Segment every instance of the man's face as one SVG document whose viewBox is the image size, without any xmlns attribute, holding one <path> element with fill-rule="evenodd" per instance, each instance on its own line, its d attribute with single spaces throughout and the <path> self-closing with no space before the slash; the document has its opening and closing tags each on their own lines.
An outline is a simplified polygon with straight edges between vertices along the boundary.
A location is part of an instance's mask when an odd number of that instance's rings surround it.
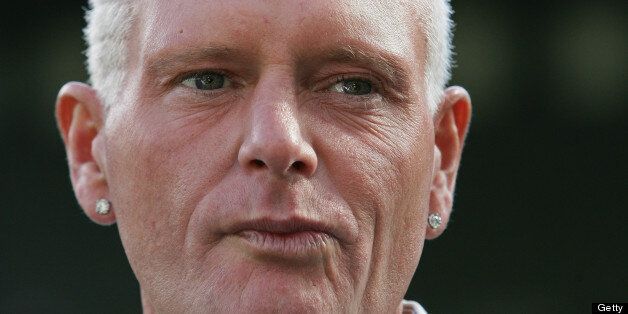
<svg viewBox="0 0 628 314">
<path fill-rule="evenodd" d="M 103 132 L 104 170 L 122 239 L 132 267 L 139 280 L 145 302 L 157 310 L 172 312 L 288 311 L 293 312 L 351 312 L 367 309 L 377 312 L 396 310 L 418 263 L 424 239 L 433 166 L 434 138 L 433 124 L 425 98 L 423 75 L 425 47 L 416 11 L 409 4 L 350 1 L 147 1 L 141 8 L 131 44 L 129 79 L 121 103 L 111 105 Z"/>
</svg>

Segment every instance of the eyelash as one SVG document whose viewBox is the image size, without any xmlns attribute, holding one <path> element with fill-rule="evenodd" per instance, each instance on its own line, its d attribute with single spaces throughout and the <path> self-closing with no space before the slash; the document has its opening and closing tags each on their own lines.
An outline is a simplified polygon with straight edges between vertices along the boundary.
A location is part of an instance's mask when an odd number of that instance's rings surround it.
<svg viewBox="0 0 628 314">
<path fill-rule="evenodd" d="M 324 86 L 319 86 L 314 90 L 325 92 L 330 92 L 326 90 L 334 85 L 344 81 L 357 80 L 364 81 L 370 83 L 372 88 L 371 94 L 361 95 L 341 94 L 345 97 L 349 97 L 364 100 L 370 99 L 377 95 L 381 95 L 383 89 L 381 81 L 371 75 L 365 74 L 342 74 L 344 75 L 335 76 L 326 80 L 325 81 Z M 227 71 L 219 69 L 207 69 L 201 70 L 189 71 L 179 75 L 173 79 L 174 84 L 181 86 L 186 79 L 194 78 L 207 73 L 213 73 L 221 75 L 224 75 L 225 79 L 230 81 L 230 88 L 241 86 L 233 79 L 233 75 Z M 185 87 L 200 95 L 215 95 L 224 91 L 224 89 L 214 90 L 204 90 L 193 88 Z"/>
<path fill-rule="evenodd" d="M 330 93 L 336 97 L 343 97 L 343 99 L 349 98 L 364 104 L 380 99 L 385 98 L 383 85 L 379 79 L 371 75 L 365 74 L 345 74 L 338 76 L 333 77 L 327 80 L 325 86 L 322 88 L 324 92 Z M 367 82 L 371 84 L 372 90 L 369 94 L 361 95 L 355 95 L 343 93 L 338 93 L 325 90 L 336 84 L 347 80 L 359 80 Z"/>
<path fill-rule="evenodd" d="M 353 75 L 349 74 L 351 75 L 341 75 L 331 79 L 328 85 L 329 86 L 345 81 L 349 81 L 354 80 L 367 82 L 371 84 L 373 88 L 372 94 L 373 93 L 379 93 L 381 89 L 380 83 L 379 80 L 369 76 L 366 77 L 362 75 Z"/>
<path fill-rule="evenodd" d="M 202 70 L 189 71 L 181 74 L 177 76 L 172 80 L 174 85 L 183 86 L 183 82 L 188 79 L 192 79 L 204 75 L 202 74 L 212 73 L 222 75 L 230 82 L 231 86 L 238 85 L 233 78 L 232 74 L 226 71 L 219 69 L 208 69 Z M 220 93 L 224 91 L 224 89 L 214 90 L 204 90 L 188 87 L 184 87 L 191 90 L 197 94 L 202 95 L 214 95 Z"/>
</svg>

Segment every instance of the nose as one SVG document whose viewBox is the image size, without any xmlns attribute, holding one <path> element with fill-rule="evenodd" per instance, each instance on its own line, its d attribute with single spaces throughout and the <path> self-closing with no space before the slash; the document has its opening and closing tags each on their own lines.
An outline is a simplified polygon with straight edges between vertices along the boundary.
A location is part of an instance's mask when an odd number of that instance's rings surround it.
<svg viewBox="0 0 628 314">
<path fill-rule="evenodd" d="M 239 150 L 238 161 L 241 166 L 248 171 L 261 172 L 283 177 L 297 175 L 309 177 L 316 171 L 317 163 L 317 157 L 313 148 L 307 140 L 302 136 L 301 127 L 297 113 L 296 95 L 284 86 L 262 86 L 258 84 L 250 109 L 249 129 Z"/>
</svg>

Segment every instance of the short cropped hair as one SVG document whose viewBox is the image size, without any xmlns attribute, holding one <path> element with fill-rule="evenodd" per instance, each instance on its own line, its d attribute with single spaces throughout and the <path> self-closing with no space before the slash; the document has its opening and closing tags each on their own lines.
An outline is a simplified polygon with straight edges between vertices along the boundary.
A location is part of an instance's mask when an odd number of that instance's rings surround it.
<svg viewBox="0 0 628 314">
<path fill-rule="evenodd" d="M 84 36 L 87 46 L 86 52 L 89 81 L 97 92 L 105 107 L 111 106 L 118 101 L 126 78 L 126 70 L 129 42 L 134 23 L 137 17 L 137 0 L 89 0 L 89 8 L 86 12 L 85 17 L 87 25 L 84 29 Z M 425 32 L 427 53 L 424 74 L 426 93 L 426 100 L 432 113 L 436 112 L 439 103 L 444 89 L 451 76 L 452 58 L 452 33 L 453 23 L 451 19 L 452 12 L 449 0 L 423 0 L 426 13 L 421 22 Z"/>
<path fill-rule="evenodd" d="M 86 64 L 89 77 L 89 82 L 97 92 L 105 107 L 111 106 L 120 100 L 119 96 L 122 92 L 122 87 L 126 78 L 128 54 L 128 43 L 132 36 L 132 29 L 137 16 L 135 0 L 89 0 L 89 8 L 86 12 L 85 17 L 87 24 L 83 31 L 87 47 L 85 52 L 87 59 Z"/>
</svg>

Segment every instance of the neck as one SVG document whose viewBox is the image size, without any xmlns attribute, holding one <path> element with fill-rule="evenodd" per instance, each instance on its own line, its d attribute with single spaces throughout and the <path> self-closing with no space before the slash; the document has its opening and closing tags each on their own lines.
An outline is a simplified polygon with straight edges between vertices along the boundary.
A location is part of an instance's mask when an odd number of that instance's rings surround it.
<svg viewBox="0 0 628 314">
<path fill-rule="evenodd" d="M 155 311 L 151 304 L 150 305 L 149 300 L 143 289 L 140 288 L 141 302 L 144 314 L 151 314 L 155 313 Z"/>
</svg>

